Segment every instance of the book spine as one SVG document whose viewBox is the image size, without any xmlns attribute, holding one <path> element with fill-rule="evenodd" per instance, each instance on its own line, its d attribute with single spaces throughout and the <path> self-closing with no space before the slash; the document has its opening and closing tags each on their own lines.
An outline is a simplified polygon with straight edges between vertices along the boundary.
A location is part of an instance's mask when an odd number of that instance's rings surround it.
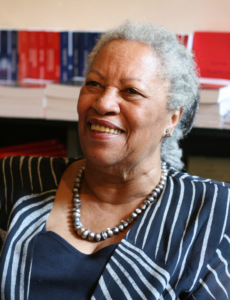
<svg viewBox="0 0 230 300">
<path fill-rule="evenodd" d="M 66 31 L 60 33 L 60 81 L 63 82 L 67 82 L 68 80 L 68 32 Z"/>
<path fill-rule="evenodd" d="M 201 78 L 225 79 L 229 80 L 230 78 L 230 32 L 207 32 L 195 32 L 193 42 L 193 50 L 196 62 L 199 68 Z"/>
<path fill-rule="evenodd" d="M 186 47 L 187 47 L 188 35 L 186 34 L 176 34 L 176 36 L 180 44 L 185 46 Z"/>
<path fill-rule="evenodd" d="M 74 32 L 70 31 L 68 33 L 68 59 L 67 63 L 68 69 L 68 80 L 71 80 L 73 77 L 73 33 Z"/>
<path fill-rule="evenodd" d="M 26 78 L 28 78 L 28 70 L 29 70 L 28 66 L 28 62 L 29 52 L 28 53 L 29 45 L 28 32 L 26 31 L 19 31 L 18 34 L 18 79 L 19 83 L 24 82 L 22 81 Z"/>
<path fill-rule="evenodd" d="M 7 69 L 8 65 L 7 48 L 7 31 L 5 30 L 1 30 L 0 33 L 0 80 L 2 81 L 6 81 L 7 79 Z"/>
<path fill-rule="evenodd" d="M 59 140 L 55 139 L 50 139 L 48 140 L 34 141 L 34 142 L 19 144 L 15 145 L 7 146 L 0 147 L 0 153 L 7 152 L 18 151 L 22 151 L 28 150 L 28 151 L 36 149 L 38 150 L 42 149 L 53 148 L 57 147 L 59 144 Z"/>
<path fill-rule="evenodd" d="M 60 141 L 57 139 L 53 139 L 49 140 L 39 141 L 29 143 L 21 144 L 14 145 L 6 147 L 0 147 L 0 158 L 8 156 L 16 155 L 43 156 L 67 156 L 67 149 L 64 143 Z"/>
<path fill-rule="evenodd" d="M 18 77 L 18 32 L 16 30 L 12 30 L 11 35 L 11 45 L 12 49 L 11 54 L 11 79 L 13 82 L 17 81 Z"/>
<path fill-rule="evenodd" d="M 39 79 L 45 80 L 45 76 L 46 60 L 45 61 L 46 56 L 45 53 L 46 49 L 45 32 L 43 31 L 39 31 L 38 34 L 38 75 Z"/>
<path fill-rule="evenodd" d="M 79 37 L 80 33 L 78 32 L 73 32 L 73 77 L 77 77 L 81 75 L 78 74 L 80 74 L 79 69 Z"/>
<path fill-rule="evenodd" d="M 36 31 L 28 31 L 29 47 L 29 64 L 28 69 L 29 67 L 28 74 L 29 78 L 36 79 L 40 78 L 39 77 L 38 70 L 38 32 Z"/>
<path fill-rule="evenodd" d="M 11 82 L 12 80 L 11 81 L 12 66 L 11 62 L 12 58 L 12 34 L 11 30 L 7 30 L 7 75 L 6 77 L 7 83 Z"/>
<path fill-rule="evenodd" d="M 6 30 L 4 35 L 3 40 L 6 46 L 4 46 L 3 57 L 3 65 L 1 69 L 2 69 L 1 80 L 8 84 L 9 83 L 15 82 L 17 79 L 17 31 L 11 30 Z"/>
<path fill-rule="evenodd" d="M 60 32 L 46 32 L 46 78 L 44 79 L 50 80 L 55 82 L 59 82 L 60 80 Z"/>
<path fill-rule="evenodd" d="M 90 33 L 88 32 L 80 32 L 79 35 L 79 76 L 84 77 L 88 61 L 88 56 L 90 52 Z"/>
</svg>

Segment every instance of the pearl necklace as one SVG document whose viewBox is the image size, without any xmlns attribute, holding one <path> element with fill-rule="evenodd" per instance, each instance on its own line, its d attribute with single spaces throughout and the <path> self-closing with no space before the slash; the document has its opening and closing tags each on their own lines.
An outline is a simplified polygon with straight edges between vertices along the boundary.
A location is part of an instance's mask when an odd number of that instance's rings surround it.
<svg viewBox="0 0 230 300">
<path fill-rule="evenodd" d="M 73 190 L 73 197 L 72 202 L 73 200 L 72 218 L 74 230 L 77 235 L 83 239 L 87 239 L 89 241 L 99 242 L 101 240 L 105 240 L 123 231 L 146 210 L 148 206 L 152 203 L 156 201 L 164 186 L 166 182 L 168 171 L 167 167 L 165 162 L 162 162 L 161 169 L 161 177 L 159 182 L 157 186 L 153 190 L 146 198 L 142 204 L 132 212 L 131 216 L 126 219 L 121 221 L 121 223 L 111 229 L 107 227 L 107 230 L 96 233 L 92 232 L 88 229 L 84 228 L 80 220 L 81 214 L 80 207 L 81 209 L 80 191 L 83 175 L 85 167 L 83 165 L 80 169 L 74 181 L 75 182 Z"/>
</svg>

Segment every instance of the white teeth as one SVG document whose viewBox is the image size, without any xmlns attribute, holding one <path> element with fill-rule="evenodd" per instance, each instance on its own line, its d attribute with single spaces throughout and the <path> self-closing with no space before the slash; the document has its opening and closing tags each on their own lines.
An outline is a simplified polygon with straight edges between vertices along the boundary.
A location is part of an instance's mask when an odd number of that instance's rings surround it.
<svg viewBox="0 0 230 300">
<path fill-rule="evenodd" d="M 101 126 L 97 124 L 91 124 L 91 130 L 100 132 L 114 134 L 116 135 L 121 133 L 121 130 L 117 129 L 109 128 L 110 127 Z"/>
</svg>

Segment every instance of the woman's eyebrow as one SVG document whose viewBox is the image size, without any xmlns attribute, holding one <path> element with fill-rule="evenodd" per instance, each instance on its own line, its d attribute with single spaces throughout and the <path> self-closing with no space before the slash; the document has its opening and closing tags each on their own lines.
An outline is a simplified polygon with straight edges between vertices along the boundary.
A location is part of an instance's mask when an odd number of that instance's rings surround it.
<svg viewBox="0 0 230 300">
<path fill-rule="evenodd" d="M 105 79 L 105 78 L 99 71 L 95 69 L 91 69 L 89 73 L 88 74 L 92 73 L 96 73 L 101 79 Z"/>
<path fill-rule="evenodd" d="M 142 79 L 135 77 L 127 77 L 129 78 L 125 78 L 121 80 L 121 83 L 125 83 L 127 81 L 140 81 L 141 83 Z"/>
</svg>

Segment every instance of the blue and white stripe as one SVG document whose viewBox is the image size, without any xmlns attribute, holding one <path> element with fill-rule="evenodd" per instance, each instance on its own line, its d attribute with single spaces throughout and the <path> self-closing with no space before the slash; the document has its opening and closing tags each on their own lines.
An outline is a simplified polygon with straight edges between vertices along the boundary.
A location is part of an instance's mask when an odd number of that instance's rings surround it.
<svg viewBox="0 0 230 300">
<path fill-rule="evenodd" d="M 110 300 L 125 299 L 195 299 L 199 300 L 208 299 L 214 299 L 221 300 L 230 299 L 230 185 L 199 178 L 170 168 L 167 183 L 158 201 L 150 206 L 131 228 L 126 236 L 117 247 L 104 269 L 91 299 L 96 300 L 106 299 Z M 67 165 L 74 160 L 34 157 L 11 157 L 0 160 L 0 232 L 8 231 L 2 252 L 0 264 L 1 284 L 1 300 L 8 300 L 29 299 L 29 292 L 30 280 L 33 258 L 33 248 L 34 238 L 42 229 L 50 213 L 60 179 Z"/>
</svg>

